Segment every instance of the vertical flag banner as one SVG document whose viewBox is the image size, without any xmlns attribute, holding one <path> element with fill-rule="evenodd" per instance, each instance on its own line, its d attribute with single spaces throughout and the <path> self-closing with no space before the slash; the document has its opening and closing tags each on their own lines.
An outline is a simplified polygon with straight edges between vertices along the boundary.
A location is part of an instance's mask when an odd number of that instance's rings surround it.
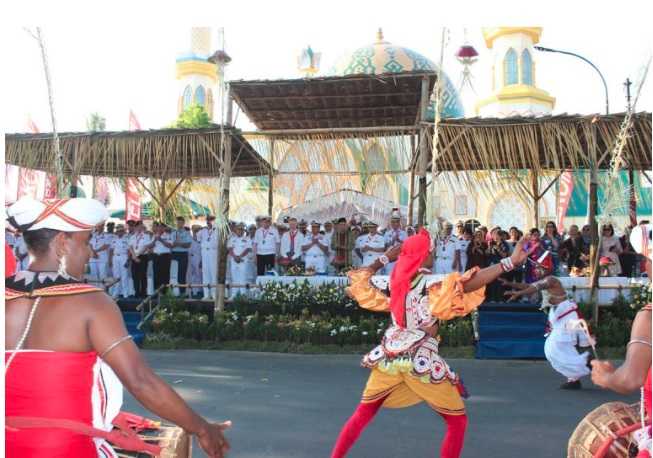
<svg viewBox="0 0 653 458">
<path fill-rule="evenodd" d="M 560 176 L 559 183 L 559 193 L 557 205 L 557 224 L 558 232 L 562 233 L 564 229 L 564 221 L 574 188 L 572 171 L 567 170 Z"/>
<path fill-rule="evenodd" d="M 108 178 L 104 177 L 98 177 L 95 181 L 94 198 L 99 201 L 103 203 L 105 206 L 109 204 L 109 183 Z"/>
<path fill-rule="evenodd" d="M 141 220 L 141 206 L 139 190 L 137 182 L 135 178 L 127 178 L 126 180 L 126 188 L 125 192 L 126 200 L 126 213 L 125 217 L 126 221 L 133 220 Z M 129 111 L 129 130 L 141 130 L 141 126 L 132 110 Z"/>
</svg>

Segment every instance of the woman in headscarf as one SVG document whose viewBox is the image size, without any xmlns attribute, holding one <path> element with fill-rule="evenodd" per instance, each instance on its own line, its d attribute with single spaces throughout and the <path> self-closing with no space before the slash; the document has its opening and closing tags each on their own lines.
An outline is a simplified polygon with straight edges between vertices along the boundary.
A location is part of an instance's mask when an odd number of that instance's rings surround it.
<svg viewBox="0 0 653 458">
<path fill-rule="evenodd" d="M 124 449 L 155 453 L 158 447 L 146 444 L 131 430 L 113 430 L 113 424 L 125 425 L 120 409 L 122 401 L 122 384 L 146 408 L 197 436 L 201 446 L 209 457 L 223 457 L 229 447 L 222 433 L 229 423 L 211 424 L 190 409 L 183 399 L 149 368 L 127 331 L 118 307 L 102 289 L 83 283 L 81 279 L 90 255 L 89 241 L 93 228 L 107 218 L 107 210 L 96 200 L 79 198 L 44 202 L 23 198 L 8 209 L 9 222 L 23 232 L 31 258 L 28 268 L 6 279 L 5 298 L 5 336 L 6 454 L 13 457 L 68 457 L 83 458 L 116 456 L 108 441 Z"/>
<path fill-rule="evenodd" d="M 426 267 L 432 265 L 432 242 L 427 231 L 422 229 L 417 234 L 406 239 L 403 244 L 392 248 L 370 266 L 349 272 L 351 283 L 347 293 L 363 308 L 374 311 L 391 313 L 392 323 L 386 331 L 381 344 L 363 357 L 362 365 L 372 370 L 357 409 L 343 427 L 332 452 L 332 458 L 343 457 L 381 407 L 396 408 L 407 407 L 424 401 L 442 416 L 447 425 L 447 432 L 441 447 L 441 458 L 457 458 L 462 450 L 467 419 L 462 398 L 466 393 L 459 377 L 438 354 L 438 320 L 448 320 L 467 315 L 478 307 L 484 299 L 484 286 L 523 262 L 527 258 L 520 241 L 517 245 L 512 256 L 493 266 L 484 269 L 474 268 L 462 275 L 457 272 L 447 275 L 443 281 L 429 285 L 423 273 L 430 273 Z M 371 284 L 370 279 L 382 266 L 397 260 L 387 289 L 381 290 Z"/>
</svg>

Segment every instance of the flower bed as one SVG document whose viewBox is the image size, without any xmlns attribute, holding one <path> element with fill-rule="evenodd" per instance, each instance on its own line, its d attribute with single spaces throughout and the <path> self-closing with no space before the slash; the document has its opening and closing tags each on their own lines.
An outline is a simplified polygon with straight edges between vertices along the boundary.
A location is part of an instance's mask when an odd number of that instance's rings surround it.
<svg viewBox="0 0 653 458">
<path fill-rule="evenodd" d="M 355 302 L 344 294 L 344 287 L 333 284 L 326 284 L 315 287 L 301 281 L 295 284 L 285 285 L 274 283 L 265 284 L 259 299 L 251 299 L 241 296 L 228 305 L 225 311 L 214 315 L 211 307 L 198 311 L 171 297 L 164 298 L 164 305 L 155 315 L 150 325 L 151 340 L 156 341 L 159 335 L 172 339 L 185 339 L 208 344 L 240 341 L 245 342 L 280 343 L 289 346 L 335 346 L 346 347 L 371 346 L 379 343 L 382 334 L 389 324 L 389 314 L 373 313 L 359 308 Z M 610 308 L 602 307 L 598 329 L 593 330 L 601 347 L 623 347 L 628 341 L 633 318 L 642 304 L 650 300 L 650 288 L 644 286 L 633 291 L 634 304 L 628 303 L 620 296 Z M 468 347 L 474 344 L 471 317 L 465 317 L 440 324 L 441 345 L 451 347 Z M 590 320 L 592 308 L 590 304 L 579 304 L 586 319 Z"/>
</svg>

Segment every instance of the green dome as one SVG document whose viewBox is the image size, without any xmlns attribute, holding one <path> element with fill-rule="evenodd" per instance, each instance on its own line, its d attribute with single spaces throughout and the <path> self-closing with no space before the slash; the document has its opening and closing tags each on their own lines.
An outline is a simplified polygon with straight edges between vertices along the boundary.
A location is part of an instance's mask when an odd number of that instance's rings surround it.
<svg viewBox="0 0 653 458">
<path fill-rule="evenodd" d="M 334 76 L 341 76 L 359 74 L 377 74 L 397 73 L 417 71 L 437 71 L 437 65 L 422 55 L 410 49 L 392 44 L 384 40 L 381 30 L 378 31 L 376 43 L 363 47 L 343 56 L 338 59 L 328 73 Z M 441 115 L 445 118 L 459 118 L 464 116 L 464 110 L 457 91 L 446 74 L 444 74 L 444 92 L 443 96 L 444 106 Z M 427 116 L 432 120 L 435 114 L 431 105 Z"/>
</svg>

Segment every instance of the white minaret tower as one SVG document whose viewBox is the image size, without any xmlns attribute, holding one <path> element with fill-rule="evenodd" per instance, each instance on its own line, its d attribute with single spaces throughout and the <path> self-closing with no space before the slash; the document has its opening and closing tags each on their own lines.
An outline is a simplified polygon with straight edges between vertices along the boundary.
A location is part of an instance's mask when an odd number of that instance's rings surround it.
<svg viewBox="0 0 653 458">
<path fill-rule="evenodd" d="M 218 77 L 216 64 L 208 60 L 211 54 L 211 29 L 207 27 L 192 27 L 191 31 L 190 48 L 179 55 L 176 60 L 176 77 L 178 81 L 178 114 L 192 104 L 198 104 L 203 106 L 211 119 L 213 119 L 214 99 L 217 93 Z"/>
<path fill-rule="evenodd" d="M 477 115 L 485 117 L 539 116 L 550 114 L 555 106 L 555 98 L 536 86 L 536 68 L 533 47 L 539 40 L 542 31 L 541 27 L 499 27 L 495 28 L 483 28 L 483 34 L 487 47 L 493 51 L 492 84 L 492 95 L 476 104 Z"/>
</svg>

